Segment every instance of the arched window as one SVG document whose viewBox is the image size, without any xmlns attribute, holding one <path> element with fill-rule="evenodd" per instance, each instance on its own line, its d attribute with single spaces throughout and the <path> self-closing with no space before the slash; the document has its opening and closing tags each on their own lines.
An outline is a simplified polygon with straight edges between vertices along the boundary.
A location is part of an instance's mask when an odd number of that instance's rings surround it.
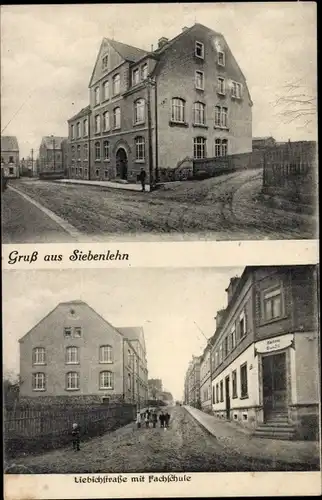
<svg viewBox="0 0 322 500">
<path fill-rule="evenodd" d="M 109 82 L 107 81 L 106 80 L 103 84 L 103 100 L 105 100 L 109 99 Z"/>
<path fill-rule="evenodd" d="M 194 158 L 197 159 L 201 159 L 206 157 L 206 139 L 203 137 L 196 137 L 195 139 L 194 137 L 194 142 L 193 147 L 194 145 Z"/>
<path fill-rule="evenodd" d="M 79 348 L 74 346 L 70 346 L 66 348 L 66 364 L 78 364 L 79 362 Z"/>
<path fill-rule="evenodd" d="M 113 373 L 110 371 L 101 371 L 99 375 L 99 388 L 104 390 L 105 389 L 113 389 Z"/>
<path fill-rule="evenodd" d="M 113 128 L 120 128 L 121 124 L 121 111 L 119 107 L 118 107 L 113 110 Z"/>
<path fill-rule="evenodd" d="M 96 115 L 94 121 L 95 119 L 95 133 L 99 133 L 100 131 L 100 115 Z"/>
<path fill-rule="evenodd" d="M 101 345 L 99 349 L 99 362 L 102 363 L 111 363 L 113 362 L 112 355 L 112 346 L 108 345 Z"/>
<path fill-rule="evenodd" d="M 183 99 L 179 98 L 173 98 L 172 100 L 171 115 L 171 120 L 175 122 L 179 122 L 184 123 L 185 119 L 185 102 Z"/>
<path fill-rule="evenodd" d="M 32 378 L 32 389 L 35 391 L 45 391 L 46 389 L 46 378 L 45 373 L 33 373 Z"/>
<path fill-rule="evenodd" d="M 194 105 L 194 124 L 199 125 L 205 125 L 205 104 L 204 104 L 200 102 L 195 102 Z"/>
<path fill-rule="evenodd" d="M 66 375 L 66 390 L 79 390 L 80 377 L 78 372 L 68 372 Z"/>
<path fill-rule="evenodd" d="M 106 110 L 103 114 L 103 129 L 105 132 L 109 130 L 110 129 L 109 112 L 107 111 Z"/>
<path fill-rule="evenodd" d="M 143 99 L 138 99 L 134 104 L 134 122 L 135 124 L 139 123 L 143 123 L 145 120 L 145 100 Z"/>
<path fill-rule="evenodd" d="M 86 119 L 88 118 L 84 119 L 83 124 L 83 134 L 85 137 L 88 136 L 88 119 Z"/>
<path fill-rule="evenodd" d="M 99 90 L 100 90 L 98 86 L 94 89 L 94 105 L 98 105 L 100 101 L 100 97 L 99 93 L 100 94 Z"/>
<path fill-rule="evenodd" d="M 119 94 L 120 92 L 120 76 L 121 75 L 117 74 L 113 77 L 113 94 L 114 96 Z"/>
<path fill-rule="evenodd" d="M 141 136 L 135 138 L 135 144 L 136 160 L 140 161 L 144 161 L 145 159 L 145 138 Z"/>
<path fill-rule="evenodd" d="M 45 356 L 45 348 L 43 347 L 35 347 L 33 350 L 33 355 L 32 353 L 33 358 L 32 359 L 32 363 L 35 365 L 41 365 L 45 364 L 46 361 Z"/>
<path fill-rule="evenodd" d="M 81 136 L 81 131 L 80 122 L 77 122 L 76 131 L 77 129 L 77 138 L 80 138 Z"/>
<path fill-rule="evenodd" d="M 72 162 L 76 161 L 75 160 L 75 146 L 72 146 L 71 149 Z"/>
<path fill-rule="evenodd" d="M 81 157 L 81 147 L 79 144 L 77 147 L 77 160 L 80 161 Z"/>
<path fill-rule="evenodd" d="M 215 142 L 215 157 L 217 157 L 221 156 L 221 139 L 216 139 Z"/>
<path fill-rule="evenodd" d="M 96 142 L 95 145 L 95 160 L 100 160 L 101 156 L 100 146 L 100 142 Z"/>
<path fill-rule="evenodd" d="M 104 158 L 105 160 L 109 159 L 109 143 L 108 141 L 104 141 L 103 145 L 104 153 Z"/>
<path fill-rule="evenodd" d="M 228 140 L 226 139 L 216 139 L 215 142 L 215 157 L 217 157 L 226 156 L 228 151 Z"/>
</svg>

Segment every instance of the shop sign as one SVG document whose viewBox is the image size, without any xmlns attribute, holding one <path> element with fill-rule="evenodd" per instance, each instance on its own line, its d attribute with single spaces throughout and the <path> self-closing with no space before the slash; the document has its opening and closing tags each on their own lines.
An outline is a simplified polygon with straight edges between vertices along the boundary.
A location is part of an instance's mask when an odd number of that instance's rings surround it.
<svg viewBox="0 0 322 500">
<path fill-rule="evenodd" d="M 264 354 L 265 353 L 272 352 L 284 349 L 291 346 L 294 347 L 294 334 L 287 334 L 285 335 L 271 338 L 255 343 L 255 355 L 258 353 Z"/>
</svg>

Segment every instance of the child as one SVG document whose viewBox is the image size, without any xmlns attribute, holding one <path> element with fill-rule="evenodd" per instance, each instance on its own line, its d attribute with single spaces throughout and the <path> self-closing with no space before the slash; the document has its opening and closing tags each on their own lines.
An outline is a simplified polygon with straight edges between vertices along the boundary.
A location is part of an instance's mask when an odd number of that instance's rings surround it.
<svg viewBox="0 0 322 500">
<path fill-rule="evenodd" d="M 73 445 L 73 449 L 76 451 L 80 451 L 80 431 L 79 427 L 77 423 L 73 423 L 72 429 Z"/>
<path fill-rule="evenodd" d="M 141 414 L 139 410 L 137 413 L 136 421 L 137 425 L 138 430 L 140 427 L 141 429 Z"/>
</svg>

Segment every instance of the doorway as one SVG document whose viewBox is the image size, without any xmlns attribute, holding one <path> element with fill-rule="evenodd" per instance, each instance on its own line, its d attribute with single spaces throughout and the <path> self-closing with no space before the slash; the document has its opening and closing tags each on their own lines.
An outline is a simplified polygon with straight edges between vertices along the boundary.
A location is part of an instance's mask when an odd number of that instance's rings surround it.
<svg viewBox="0 0 322 500">
<path fill-rule="evenodd" d="M 230 381 L 230 380 L 228 375 L 225 379 L 225 393 L 226 411 L 226 419 L 229 420 L 230 420 Z"/>
<path fill-rule="evenodd" d="M 116 171 L 117 177 L 121 178 L 119 179 L 127 180 L 127 175 L 128 165 L 127 154 L 124 148 L 119 148 L 116 154 Z"/>
<path fill-rule="evenodd" d="M 286 365 L 286 352 L 262 357 L 263 388 L 264 423 L 265 421 L 274 419 L 278 415 L 287 413 L 287 388 Z"/>
</svg>

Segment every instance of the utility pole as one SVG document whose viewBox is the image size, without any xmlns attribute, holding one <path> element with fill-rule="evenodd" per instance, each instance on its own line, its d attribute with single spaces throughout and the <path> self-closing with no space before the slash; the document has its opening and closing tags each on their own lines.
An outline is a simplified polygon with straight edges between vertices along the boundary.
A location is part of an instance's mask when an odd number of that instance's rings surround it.
<svg viewBox="0 0 322 500">
<path fill-rule="evenodd" d="M 55 171 L 55 140 L 54 136 L 52 136 L 53 138 L 53 155 L 54 169 L 54 173 Z"/>
<path fill-rule="evenodd" d="M 34 174 L 34 167 L 33 154 L 34 150 L 32 148 L 31 150 L 31 175 L 33 178 Z"/>
<path fill-rule="evenodd" d="M 152 135 L 152 130 L 151 107 L 151 86 L 155 85 L 155 83 L 151 77 L 149 76 L 147 80 L 147 104 L 148 126 L 148 144 L 149 166 L 149 177 L 150 191 L 154 190 L 153 159 Z"/>
</svg>

